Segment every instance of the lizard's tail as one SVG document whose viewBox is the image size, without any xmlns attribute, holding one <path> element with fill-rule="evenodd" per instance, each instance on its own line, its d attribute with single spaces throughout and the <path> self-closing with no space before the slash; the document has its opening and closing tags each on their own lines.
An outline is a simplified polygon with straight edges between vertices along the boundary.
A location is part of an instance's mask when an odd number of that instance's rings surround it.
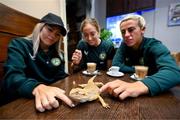
<svg viewBox="0 0 180 120">
<path fill-rule="evenodd" d="M 96 75 L 92 77 L 88 80 L 88 83 L 95 83 L 93 81 L 97 75 Z"/>
</svg>

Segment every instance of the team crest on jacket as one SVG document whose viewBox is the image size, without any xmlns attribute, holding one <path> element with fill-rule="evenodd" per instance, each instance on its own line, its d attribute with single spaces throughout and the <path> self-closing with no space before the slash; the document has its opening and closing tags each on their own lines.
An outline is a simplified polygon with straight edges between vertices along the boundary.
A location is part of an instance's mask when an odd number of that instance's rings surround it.
<svg viewBox="0 0 180 120">
<path fill-rule="evenodd" d="M 53 58 L 52 57 L 51 62 L 54 66 L 59 66 L 61 64 L 61 60 L 58 58 Z"/>
<path fill-rule="evenodd" d="M 105 60 L 106 58 L 106 54 L 107 53 L 104 52 L 100 53 L 99 57 L 101 60 Z"/>
</svg>

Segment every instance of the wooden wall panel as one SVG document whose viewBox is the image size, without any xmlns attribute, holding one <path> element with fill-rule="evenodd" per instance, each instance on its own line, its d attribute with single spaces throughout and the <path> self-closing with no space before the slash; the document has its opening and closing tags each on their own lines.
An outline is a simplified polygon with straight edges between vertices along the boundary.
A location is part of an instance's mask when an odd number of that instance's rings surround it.
<svg viewBox="0 0 180 120">
<path fill-rule="evenodd" d="M 4 33 L 0 33 L 0 52 L 1 50 L 0 55 L 0 62 L 4 62 L 6 60 L 7 54 L 7 48 L 9 43 L 12 38 L 17 37 L 17 36 Z"/>
<path fill-rule="evenodd" d="M 0 4 L 0 80 L 2 79 L 3 73 L 3 65 L 7 57 L 7 48 L 9 43 L 12 38 L 16 37 L 20 37 L 29 35 L 32 31 L 34 27 L 39 21 L 39 19 L 33 17 L 25 14 L 9 7 L 1 3 Z"/>
<path fill-rule="evenodd" d="M 0 32 L 4 32 L 6 33 L 13 34 L 21 36 L 23 36 L 27 35 L 31 33 L 34 27 L 34 26 L 39 20 L 33 17 L 20 12 L 16 10 L 6 6 L 0 3 Z"/>
</svg>

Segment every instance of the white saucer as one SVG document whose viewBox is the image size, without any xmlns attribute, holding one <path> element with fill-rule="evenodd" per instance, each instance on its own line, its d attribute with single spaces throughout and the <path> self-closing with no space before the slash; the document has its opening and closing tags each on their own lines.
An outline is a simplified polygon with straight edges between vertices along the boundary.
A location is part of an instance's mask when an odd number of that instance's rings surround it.
<svg viewBox="0 0 180 120">
<path fill-rule="evenodd" d="M 136 77 L 136 74 L 134 74 L 129 77 L 135 80 L 138 80 L 139 81 L 143 79 L 141 78 Z M 147 76 L 146 75 L 146 77 L 147 77 Z"/>
<path fill-rule="evenodd" d="M 106 74 L 113 77 L 119 77 L 124 76 L 124 73 L 120 72 L 112 73 L 114 72 L 108 71 L 107 70 Z"/>
<path fill-rule="evenodd" d="M 92 73 L 90 73 L 86 70 L 85 70 L 81 72 L 85 75 L 93 76 L 91 75 L 98 75 L 99 74 L 98 70 L 97 70 Z"/>
</svg>

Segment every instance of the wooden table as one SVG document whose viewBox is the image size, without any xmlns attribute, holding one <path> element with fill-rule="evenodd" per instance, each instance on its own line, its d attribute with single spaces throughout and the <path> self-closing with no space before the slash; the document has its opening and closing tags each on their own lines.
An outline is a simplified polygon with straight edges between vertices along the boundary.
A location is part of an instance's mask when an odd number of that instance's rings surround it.
<svg viewBox="0 0 180 120">
<path fill-rule="evenodd" d="M 180 119 L 180 86 L 176 86 L 168 91 L 157 96 L 151 97 L 147 95 L 143 96 L 139 96 L 138 98 L 128 98 L 123 101 L 121 101 L 112 97 L 107 94 L 102 94 L 102 96 L 106 102 L 110 105 L 111 109 L 106 109 L 102 107 L 99 101 L 94 101 L 81 104 L 73 108 L 68 107 L 64 102 L 60 102 L 60 107 L 56 109 L 42 113 L 36 111 L 34 105 L 34 99 L 19 99 L 1 107 L 0 108 L 0 119 Z M 77 73 L 66 78 L 53 84 L 53 86 L 57 86 L 63 89 L 65 89 L 67 94 L 69 93 L 70 89 L 74 87 L 73 82 L 74 80 L 76 84 L 82 83 L 86 83 L 90 77 L 88 76 L 82 75 L 82 73 Z M 95 81 L 100 81 L 104 83 L 117 79 L 106 75 L 104 71 L 103 74 L 96 77 Z M 129 75 L 122 76 L 120 79 L 131 82 L 134 82 L 129 77 Z"/>
</svg>

